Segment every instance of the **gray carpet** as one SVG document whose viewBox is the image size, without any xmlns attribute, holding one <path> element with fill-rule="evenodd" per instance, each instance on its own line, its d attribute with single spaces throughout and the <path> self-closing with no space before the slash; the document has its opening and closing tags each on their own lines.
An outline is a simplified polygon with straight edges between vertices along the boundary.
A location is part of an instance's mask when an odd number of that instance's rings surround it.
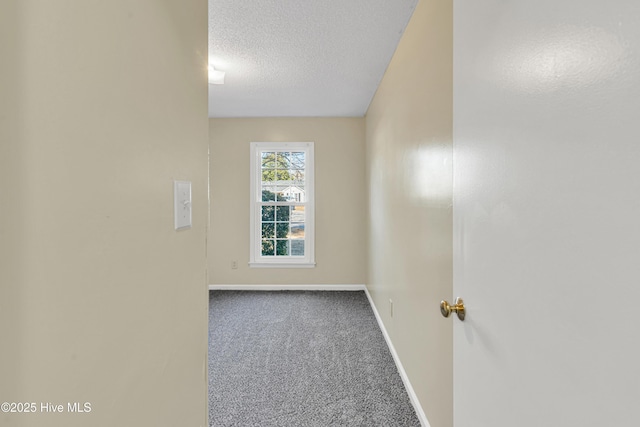
<svg viewBox="0 0 640 427">
<path fill-rule="evenodd" d="M 209 338 L 209 409 L 211 426 L 420 426 L 419 422 L 364 292 L 306 291 L 210 291 Z"/>
</svg>

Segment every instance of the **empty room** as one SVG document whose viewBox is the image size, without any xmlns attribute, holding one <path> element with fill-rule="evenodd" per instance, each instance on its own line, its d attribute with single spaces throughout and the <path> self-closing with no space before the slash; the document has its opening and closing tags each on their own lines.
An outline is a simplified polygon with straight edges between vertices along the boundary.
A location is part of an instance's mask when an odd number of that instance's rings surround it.
<svg viewBox="0 0 640 427">
<path fill-rule="evenodd" d="M 195 0 L 1 0 L 0 17 L 0 425 L 13 427 L 136 426 L 285 426 L 560 427 L 638 426 L 634 409 L 640 398 L 640 343 L 633 303 L 640 298 L 640 168 L 640 3 L 631 1 L 405 0 L 389 1 Z"/>
</svg>

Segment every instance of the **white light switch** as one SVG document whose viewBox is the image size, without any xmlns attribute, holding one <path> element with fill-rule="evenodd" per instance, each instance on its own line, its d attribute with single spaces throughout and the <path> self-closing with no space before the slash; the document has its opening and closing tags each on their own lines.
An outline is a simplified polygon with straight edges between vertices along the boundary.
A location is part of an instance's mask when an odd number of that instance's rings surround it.
<svg viewBox="0 0 640 427">
<path fill-rule="evenodd" d="M 191 187 L 191 182 L 187 181 L 174 181 L 174 205 L 175 227 L 176 230 L 190 228 L 192 223 Z"/>
</svg>

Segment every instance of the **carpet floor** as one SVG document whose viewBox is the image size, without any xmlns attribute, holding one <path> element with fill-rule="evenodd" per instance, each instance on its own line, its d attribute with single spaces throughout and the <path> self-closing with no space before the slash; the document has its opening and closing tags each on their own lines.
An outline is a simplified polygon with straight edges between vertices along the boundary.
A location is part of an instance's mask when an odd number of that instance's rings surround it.
<svg viewBox="0 0 640 427">
<path fill-rule="evenodd" d="M 420 426 L 392 357 L 364 292 L 316 291 L 228 291 L 210 291 L 209 338 L 209 405 L 210 425 L 214 427 L 235 426 L 261 426 Z"/>
</svg>

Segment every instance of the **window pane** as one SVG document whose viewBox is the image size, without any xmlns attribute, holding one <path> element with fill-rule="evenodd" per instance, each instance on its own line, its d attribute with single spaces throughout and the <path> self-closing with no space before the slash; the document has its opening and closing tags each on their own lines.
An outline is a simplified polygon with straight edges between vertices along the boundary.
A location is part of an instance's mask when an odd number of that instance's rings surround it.
<svg viewBox="0 0 640 427">
<path fill-rule="evenodd" d="M 277 206 L 276 209 L 276 221 L 281 222 L 288 222 L 290 217 L 290 207 L 288 206 Z"/>
<path fill-rule="evenodd" d="M 288 201 L 286 191 L 286 187 L 277 187 L 276 190 L 276 201 Z"/>
<path fill-rule="evenodd" d="M 281 256 L 288 256 L 289 254 L 289 241 L 287 240 L 276 240 L 276 255 Z"/>
<path fill-rule="evenodd" d="M 275 206 L 262 206 L 261 211 L 262 209 L 262 220 L 263 222 L 270 221 L 275 221 Z"/>
<path fill-rule="evenodd" d="M 304 186 L 305 171 L 301 170 L 290 170 L 288 171 L 292 185 L 300 186 Z"/>
<path fill-rule="evenodd" d="M 292 223 L 290 227 L 290 234 L 287 236 L 292 239 L 304 239 L 305 235 L 305 227 L 303 223 Z"/>
<path fill-rule="evenodd" d="M 278 152 L 276 156 L 276 164 L 278 169 L 289 169 L 290 163 L 290 154 L 292 153 L 286 152 Z"/>
<path fill-rule="evenodd" d="M 264 186 L 265 183 L 274 184 L 276 180 L 276 170 L 274 169 L 262 169 L 261 172 L 261 180 Z"/>
<path fill-rule="evenodd" d="M 282 181 L 278 183 L 288 185 L 289 181 L 291 180 L 291 176 L 288 170 L 277 169 L 276 171 L 275 169 L 275 180 L 278 181 Z"/>
<path fill-rule="evenodd" d="M 291 210 L 290 219 L 291 222 L 305 222 L 305 213 L 304 211 L 305 207 L 303 206 L 291 206 Z"/>
<path fill-rule="evenodd" d="M 262 240 L 262 256 L 273 256 L 274 254 L 274 241 L 272 240 Z"/>
<path fill-rule="evenodd" d="M 303 152 L 294 152 L 290 153 L 290 163 L 291 169 L 304 169 L 305 167 L 305 153 Z"/>
<path fill-rule="evenodd" d="M 277 223 L 276 226 L 276 238 L 287 238 L 289 233 L 289 223 L 285 222 L 286 223 Z"/>
<path fill-rule="evenodd" d="M 281 188 L 281 198 L 277 199 L 280 200 L 290 202 L 304 202 L 305 197 L 304 192 L 304 187 L 300 186 L 290 185 L 290 186 Z"/>
<path fill-rule="evenodd" d="M 274 187 L 263 187 L 262 190 L 262 201 L 275 201 L 276 196 Z"/>
<path fill-rule="evenodd" d="M 274 236 L 275 223 L 263 223 L 262 226 L 262 238 L 273 238 Z"/>
<path fill-rule="evenodd" d="M 262 168 L 266 168 L 273 169 L 275 168 L 275 152 L 262 152 L 261 155 Z"/>
<path fill-rule="evenodd" d="M 291 243 L 291 255 L 294 256 L 304 256 L 304 240 L 292 240 Z"/>
</svg>

